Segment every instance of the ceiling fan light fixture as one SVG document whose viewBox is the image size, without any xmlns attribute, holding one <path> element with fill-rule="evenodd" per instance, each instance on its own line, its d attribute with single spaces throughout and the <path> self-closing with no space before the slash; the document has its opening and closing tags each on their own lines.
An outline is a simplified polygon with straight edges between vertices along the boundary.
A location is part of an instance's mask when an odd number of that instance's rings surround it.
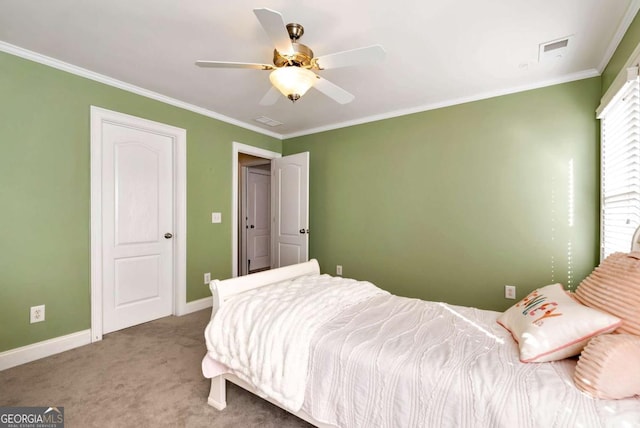
<svg viewBox="0 0 640 428">
<path fill-rule="evenodd" d="M 270 80 L 274 87 L 278 89 L 281 93 L 294 102 L 303 96 L 317 81 L 316 75 L 308 69 L 295 66 L 289 66 L 276 69 L 270 75 Z"/>
<path fill-rule="evenodd" d="M 285 24 L 282 16 L 279 12 L 266 8 L 255 8 L 254 13 L 274 46 L 273 55 L 273 65 L 268 64 L 203 60 L 195 61 L 198 67 L 266 70 L 270 71 L 270 80 L 273 85 L 260 101 L 260 105 L 267 106 L 273 105 L 279 98 L 278 91 L 294 102 L 303 97 L 310 87 L 314 86 L 319 92 L 340 104 L 346 104 L 354 100 L 354 95 L 318 75 L 314 71 L 345 67 L 361 64 L 368 64 L 380 61 L 384 58 L 385 52 L 381 45 L 376 45 L 334 53 L 317 58 L 309 47 L 298 42 L 304 33 L 304 27 L 296 23 Z"/>
</svg>

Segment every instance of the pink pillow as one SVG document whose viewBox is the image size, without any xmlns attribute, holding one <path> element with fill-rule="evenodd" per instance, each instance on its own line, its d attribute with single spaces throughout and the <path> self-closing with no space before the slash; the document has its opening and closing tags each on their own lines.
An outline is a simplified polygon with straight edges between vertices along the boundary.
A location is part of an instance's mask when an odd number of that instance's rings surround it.
<svg viewBox="0 0 640 428">
<path fill-rule="evenodd" d="M 608 399 L 620 399 L 640 395 L 640 337 L 626 334 L 606 334 L 591 339 L 583 351 L 578 361 L 574 375 L 574 381 L 579 389 L 597 398 Z"/>
<path fill-rule="evenodd" d="M 584 305 L 610 313 L 620 318 L 624 321 L 616 332 L 640 335 L 640 285 L 640 251 L 630 253 L 614 253 L 609 256 L 586 278 L 580 283 L 574 296 Z"/>
<path fill-rule="evenodd" d="M 535 290 L 522 300 L 499 316 L 497 321 L 510 332 L 518 344 L 520 351 L 520 361 L 525 362 L 542 362 L 558 360 L 579 354 L 590 338 L 596 335 L 610 332 L 617 328 L 621 323 L 620 319 L 612 315 L 585 306 L 576 301 L 566 293 L 561 284 L 553 284 Z"/>
</svg>

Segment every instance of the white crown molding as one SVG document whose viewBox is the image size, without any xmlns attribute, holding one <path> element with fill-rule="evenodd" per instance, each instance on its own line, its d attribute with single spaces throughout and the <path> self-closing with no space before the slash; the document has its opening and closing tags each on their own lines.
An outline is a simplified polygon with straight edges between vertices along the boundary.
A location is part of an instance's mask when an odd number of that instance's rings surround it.
<svg viewBox="0 0 640 428">
<path fill-rule="evenodd" d="M 6 351 L 0 353 L 0 371 L 56 354 L 82 346 L 86 345 L 91 343 L 91 329 L 81 331 L 43 341 L 17 348 Z"/>
<path fill-rule="evenodd" d="M 8 53 L 29 60 L 49 66 L 72 74 L 92 80 L 161 102 L 190 111 L 246 129 L 265 135 L 282 140 L 282 135 L 261 128 L 192 104 L 188 103 L 151 91 L 95 72 L 16 46 L 2 41 L 0 41 L 0 51 Z"/>
<path fill-rule="evenodd" d="M 600 63 L 596 69 L 601 73 L 602 73 L 611 59 L 633 20 L 640 9 L 640 0 L 632 0 L 614 35 L 611 40 Z"/>
<path fill-rule="evenodd" d="M 288 139 L 342 128 L 357 125 L 388 119 L 437 109 L 492 98 L 560 84 L 599 76 L 601 74 L 595 69 L 589 69 L 583 71 L 563 76 L 559 78 L 546 80 L 496 91 L 477 94 L 472 96 L 454 99 L 431 104 L 422 105 L 411 108 L 394 111 L 382 114 L 369 116 L 355 120 L 332 124 L 302 131 L 283 135 L 283 139 Z"/>
<path fill-rule="evenodd" d="M 14 45 L 0 41 L 0 51 L 14 55 L 83 77 L 171 105 L 228 123 L 249 130 L 281 140 L 312 134 L 412 114 L 510 94 L 598 76 L 602 73 L 597 69 L 590 69 L 557 78 L 496 91 L 477 94 L 472 96 L 455 99 L 403 109 L 381 114 L 304 130 L 286 134 L 278 134 L 224 115 L 151 91 L 109 77 Z M 624 28 L 623 35 L 633 18 L 633 14 L 640 9 L 640 0 L 633 0 L 616 35 Z"/>
</svg>

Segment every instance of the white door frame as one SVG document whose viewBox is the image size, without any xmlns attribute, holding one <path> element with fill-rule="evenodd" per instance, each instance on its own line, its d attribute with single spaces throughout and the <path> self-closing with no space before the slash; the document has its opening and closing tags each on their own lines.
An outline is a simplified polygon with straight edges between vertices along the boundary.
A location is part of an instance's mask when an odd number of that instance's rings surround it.
<svg viewBox="0 0 640 428">
<path fill-rule="evenodd" d="M 238 277 L 238 203 L 239 199 L 238 188 L 238 172 L 239 153 L 247 154 L 267 159 L 282 158 L 282 154 L 275 152 L 240 143 L 233 141 L 232 154 L 232 226 L 231 230 L 232 236 L 232 277 Z"/>
<path fill-rule="evenodd" d="M 90 110 L 91 120 L 90 165 L 91 187 L 91 342 L 102 341 L 103 331 L 103 324 L 102 320 L 103 310 L 102 280 L 103 274 L 102 251 L 102 123 L 108 123 L 140 129 L 146 129 L 155 133 L 161 133 L 173 139 L 174 222 L 174 244 L 173 315 L 182 315 L 187 313 L 186 292 L 186 130 L 168 125 L 97 107 L 91 106 Z"/>
</svg>

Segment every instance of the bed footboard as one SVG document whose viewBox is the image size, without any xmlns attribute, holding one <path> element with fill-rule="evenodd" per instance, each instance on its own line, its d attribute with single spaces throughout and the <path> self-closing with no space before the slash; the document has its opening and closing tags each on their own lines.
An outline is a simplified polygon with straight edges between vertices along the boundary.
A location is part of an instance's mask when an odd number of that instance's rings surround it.
<svg viewBox="0 0 640 428">
<path fill-rule="evenodd" d="M 318 262 L 314 259 L 298 264 L 225 280 L 214 280 L 210 283 L 213 299 L 212 318 L 220 306 L 230 297 L 254 289 L 304 275 L 319 274 L 320 270 Z M 226 382 L 229 381 L 250 392 L 260 396 L 253 386 L 233 375 L 228 373 L 211 378 L 210 392 L 207 401 L 209 405 L 220 411 L 225 409 L 227 405 L 226 396 Z M 291 413 L 320 428 L 335 428 L 316 420 L 302 410 Z M 262 397 L 266 400 L 279 407 L 284 408 L 273 399 Z"/>
</svg>

